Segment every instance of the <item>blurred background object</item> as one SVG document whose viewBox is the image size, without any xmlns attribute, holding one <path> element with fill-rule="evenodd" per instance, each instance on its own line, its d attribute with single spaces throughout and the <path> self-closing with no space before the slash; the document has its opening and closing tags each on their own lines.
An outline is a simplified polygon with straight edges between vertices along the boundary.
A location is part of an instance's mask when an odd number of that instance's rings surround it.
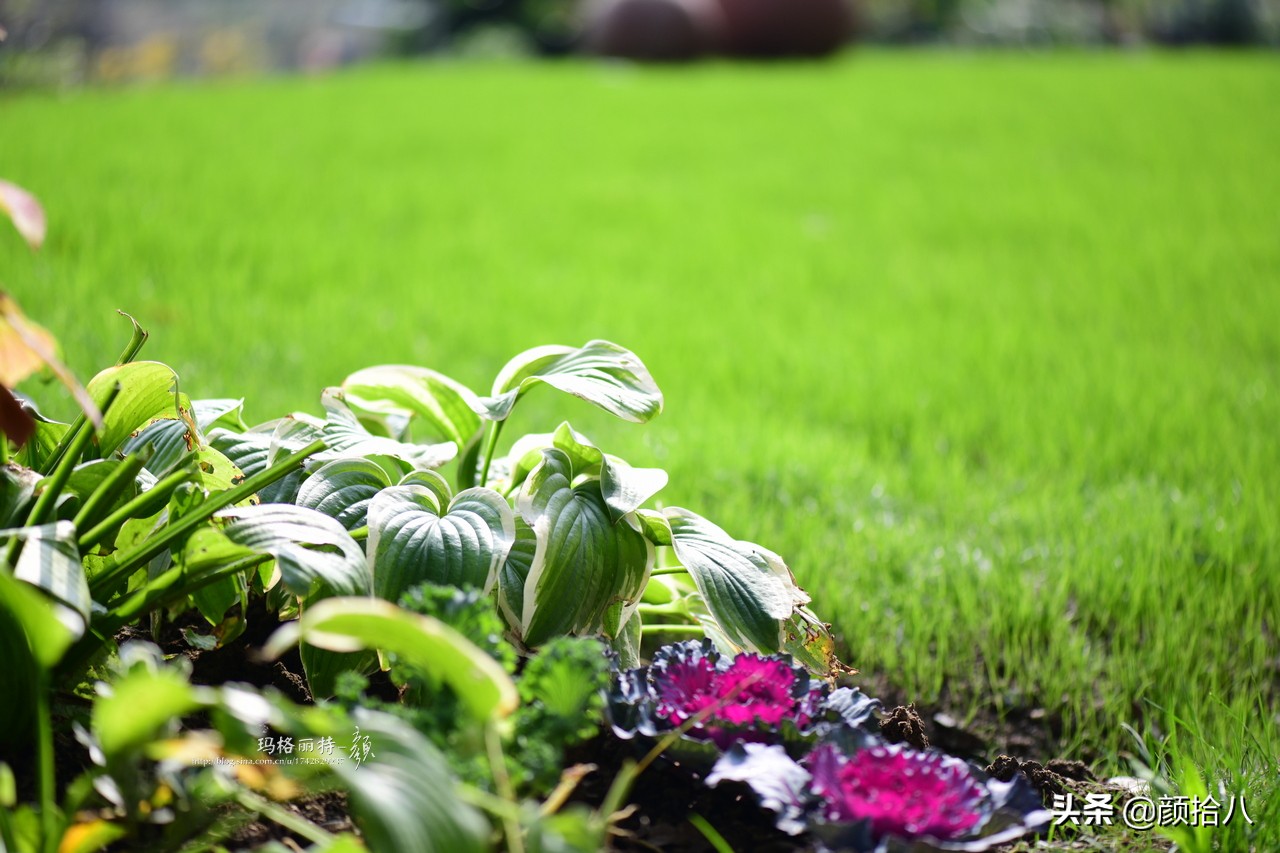
<svg viewBox="0 0 1280 853">
<path fill-rule="evenodd" d="M 181 76 L 225 76 L 281 70 L 321 71 L 374 57 L 415 55 L 501 57 L 556 56 L 580 52 L 642 60 L 685 60 L 712 54 L 754 58 L 820 56 L 836 52 L 853 37 L 871 42 L 1017 46 L 1159 44 L 1280 45 L 1280 0 L 0 0 L 0 86 L 50 86 L 149 80 Z"/>
</svg>

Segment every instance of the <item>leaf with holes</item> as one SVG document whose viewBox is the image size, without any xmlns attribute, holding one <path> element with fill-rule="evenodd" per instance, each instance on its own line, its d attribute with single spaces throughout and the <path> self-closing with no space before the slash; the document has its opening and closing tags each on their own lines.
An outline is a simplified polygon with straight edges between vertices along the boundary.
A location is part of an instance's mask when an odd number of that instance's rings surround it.
<svg viewBox="0 0 1280 853">
<path fill-rule="evenodd" d="M 113 386 L 119 382 L 122 389 L 103 419 L 105 424 L 99 435 L 99 448 L 104 457 L 117 449 L 136 430 L 157 419 L 178 417 L 177 375 L 170 367 L 158 362 L 134 362 L 105 369 L 90 380 L 86 387 L 91 397 L 100 405 L 104 402 Z"/>
</svg>

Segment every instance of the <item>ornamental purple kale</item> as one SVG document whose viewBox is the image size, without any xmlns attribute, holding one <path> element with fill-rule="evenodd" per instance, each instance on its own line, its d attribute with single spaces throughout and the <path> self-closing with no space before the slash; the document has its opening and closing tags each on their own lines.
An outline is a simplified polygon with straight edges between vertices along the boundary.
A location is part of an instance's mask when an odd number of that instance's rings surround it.
<svg viewBox="0 0 1280 853">
<path fill-rule="evenodd" d="M 987 791 L 973 776 L 967 764 L 953 757 L 884 746 L 865 747 L 848 757 L 829 744 L 818 747 L 803 761 L 812 775 L 812 792 L 822 800 L 817 813 L 826 823 L 849 823 L 867 820 L 874 836 L 895 835 L 907 838 L 928 836 L 949 841 L 967 834 L 985 818 Z"/>
<path fill-rule="evenodd" d="M 777 813 L 778 827 L 794 835 L 809 829 L 828 850 L 880 851 L 904 847 L 952 851 L 981 851 L 1046 826 L 1049 816 L 1034 793 L 1020 780 L 1006 784 L 989 778 L 961 760 L 934 751 L 922 752 L 870 741 L 848 753 L 831 743 L 823 743 L 797 764 L 778 747 L 747 743 L 731 749 L 716 765 L 706 781 L 713 786 L 729 780 L 749 784 L 765 807 Z"/>
<path fill-rule="evenodd" d="M 830 717 L 852 724 L 870 719 L 878 703 L 846 688 L 831 694 L 826 683 L 812 679 L 804 668 L 794 665 L 788 656 L 762 656 L 746 653 L 732 657 L 720 655 L 708 640 L 669 644 L 655 654 L 651 666 L 619 673 L 610 704 L 615 733 L 624 738 L 639 732 L 652 737 L 694 721 L 687 732 L 688 737 L 724 749 L 736 742 L 776 742 L 810 735 Z"/>
</svg>

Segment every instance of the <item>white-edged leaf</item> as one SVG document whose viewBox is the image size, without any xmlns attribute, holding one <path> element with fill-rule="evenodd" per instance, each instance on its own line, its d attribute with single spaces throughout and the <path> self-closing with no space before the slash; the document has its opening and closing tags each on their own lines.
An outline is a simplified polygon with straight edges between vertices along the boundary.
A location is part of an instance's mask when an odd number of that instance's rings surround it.
<svg viewBox="0 0 1280 853">
<path fill-rule="evenodd" d="M 247 477 L 252 477 L 272 465 L 282 451 L 295 452 L 319 436 L 319 429 L 310 437 L 290 428 L 294 422 L 291 417 L 261 425 L 243 433 L 221 428 L 212 429 L 207 437 L 210 447 L 222 453 Z M 261 490 L 258 496 L 262 503 L 293 503 L 305 475 L 303 471 L 295 471 L 279 481 Z M 290 437 L 281 439 L 281 432 L 288 432 Z"/>
<path fill-rule="evenodd" d="M 563 422 L 554 433 L 525 435 L 514 444 L 508 458 L 511 486 L 521 485 L 531 470 L 542 462 L 541 450 L 551 447 L 561 450 L 569 458 L 575 477 L 598 476 L 601 481 L 601 491 L 614 523 L 636 510 L 666 486 L 669 478 L 664 470 L 656 468 L 636 468 L 619 458 L 602 452 L 589 438 L 573 429 L 569 422 Z"/>
<path fill-rule="evenodd" d="M 693 578 L 698 590 L 725 636 L 735 645 L 761 653 L 776 653 L 783 641 L 782 626 L 796 608 L 808 603 L 809 597 L 796 584 L 785 562 L 776 554 L 753 543 L 734 539 L 713 523 L 685 509 L 673 507 L 663 511 L 672 532 L 672 541 L 677 557 Z"/>
<path fill-rule="evenodd" d="M 515 517 L 515 538 L 512 546 L 498 576 L 498 602 L 508 625 L 517 630 L 520 628 L 524 603 L 525 583 L 532 565 L 537 548 L 537 540 L 531 528 L 518 513 Z"/>
<path fill-rule="evenodd" d="M 393 602 L 408 589 L 425 581 L 443 585 L 474 586 L 489 591 L 516 537 L 514 515 L 503 496 L 489 489 L 473 488 L 460 492 L 443 508 L 438 493 L 421 484 L 386 488 L 371 501 L 368 511 L 368 557 L 376 595 Z"/>
<path fill-rule="evenodd" d="M 229 522 L 221 533 L 231 542 L 256 553 L 269 554 L 275 559 L 286 587 L 296 595 L 306 597 L 321 589 L 332 595 L 366 595 L 372 586 L 368 568 L 360 546 L 337 521 L 315 510 L 283 504 L 266 504 L 229 509 L 218 513 L 215 517 Z"/>
<path fill-rule="evenodd" d="M 322 396 L 322 403 L 328 415 L 320 434 L 328 448 L 315 458 L 323 460 L 345 457 L 379 455 L 402 459 L 418 469 L 436 469 L 449 462 L 457 455 L 459 444 L 451 440 L 435 444 L 420 444 L 401 442 L 391 438 L 371 434 L 345 402 L 339 389 L 327 389 Z"/>
<path fill-rule="evenodd" d="M 67 629 L 77 637 L 83 634 L 89 618 L 92 602 L 84 570 L 76 544 L 77 534 L 74 524 L 69 521 L 58 521 L 34 527 L 0 530 L 0 539 L 13 538 L 23 542 L 22 551 L 13 572 L 14 577 L 40 589 L 64 606 L 54 611 Z"/>
<path fill-rule="evenodd" d="M 349 404 L 357 410 L 385 416 L 416 416 L 424 421 L 433 435 L 445 441 L 452 441 L 461 449 L 480 426 L 480 418 L 473 409 L 479 397 L 469 389 L 449 377 L 429 369 L 404 365 L 383 365 L 360 370 L 346 378 L 342 386 Z"/>
<path fill-rule="evenodd" d="M 221 398 L 197 400 L 192 402 L 193 413 L 200 430 L 207 431 L 220 423 L 231 429 L 242 431 L 247 428 L 243 420 L 243 409 L 244 399 Z"/>
<path fill-rule="evenodd" d="M 405 663 L 451 687 L 465 707 L 480 720 L 504 717 L 514 711 L 518 703 L 518 695 L 514 684 L 500 664 L 454 629 L 434 618 L 414 613 L 377 598 L 328 598 L 306 608 L 297 622 L 285 625 L 272 636 L 264 648 L 265 656 L 277 657 L 300 640 L 333 652 L 355 652 L 367 649 L 376 649 L 394 654 Z"/>
<path fill-rule="evenodd" d="M 436 494 L 439 506 L 446 506 L 452 501 L 453 492 L 447 480 L 436 471 L 418 470 L 405 474 L 397 485 L 403 486 L 410 485 L 418 485 L 426 488 Z"/>
<path fill-rule="evenodd" d="M 335 519 L 348 531 L 365 525 L 369 502 L 379 491 L 392 485 L 391 477 L 383 467 L 368 459 L 358 457 L 333 460 L 322 465 L 301 485 L 296 500 L 297 505 L 316 510 Z"/>
<path fill-rule="evenodd" d="M 609 341 L 593 340 L 578 348 L 552 345 L 530 349 L 508 362 L 495 380 L 491 396 L 478 399 L 475 409 L 480 416 L 495 421 L 505 420 L 520 397 L 539 384 L 545 384 L 590 403 L 624 420 L 642 424 L 661 412 L 664 398 L 644 364 L 634 353 Z"/>
<path fill-rule="evenodd" d="M 536 536 L 536 550 L 524 583 L 521 628 L 525 643 L 536 646 L 555 636 L 565 634 L 593 634 L 602 631 L 609 608 L 617 602 L 630 606 L 638 601 L 653 565 L 654 547 L 629 523 L 614 524 L 596 479 L 590 479 L 573 486 L 575 473 L 570 458 L 560 449 L 543 450 L 543 462 L 527 477 L 518 500 L 519 512 Z"/>
<path fill-rule="evenodd" d="M 120 456 L 125 456 L 140 451 L 148 445 L 152 447 L 152 454 L 144 467 L 154 475 L 161 476 L 171 471 L 199 446 L 201 436 L 193 435 L 187 422 L 176 418 L 162 418 L 154 421 L 129 435 L 119 447 Z"/>
<path fill-rule="evenodd" d="M 601 472 L 601 490 L 612 520 L 616 524 L 624 517 L 636 510 L 665 487 L 669 480 L 665 470 L 658 468 L 637 468 L 616 457 L 606 455 Z"/>
</svg>

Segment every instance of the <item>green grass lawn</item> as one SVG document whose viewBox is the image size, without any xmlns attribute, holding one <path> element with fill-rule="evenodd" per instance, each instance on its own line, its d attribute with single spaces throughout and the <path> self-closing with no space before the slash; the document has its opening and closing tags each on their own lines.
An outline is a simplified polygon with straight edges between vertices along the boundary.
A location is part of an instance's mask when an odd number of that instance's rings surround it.
<svg viewBox="0 0 1280 853">
<path fill-rule="evenodd" d="M 114 308 L 129 310 L 154 334 L 145 355 L 172 363 L 192 396 L 248 395 L 251 420 L 318 406 L 319 391 L 361 366 L 389 362 L 424 363 L 479 388 L 521 348 L 611 338 L 640 353 L 667 394 L 666 413 L 644 430 L 610 422 L 576 403 L 539 393 L 507 433 L 549 428 L 565 416 L 610 450 L 672 472 L 665 502 L 689 506 L 784 555 L 862 672 L 965 719 L 1041 709 L 1065 725 L 1057 753 L 1127 773 L 1128 725 L 1156 740 L 1177 731 L 1174 751 L 1216 772 L 1246 773 L 1255 838 L 1238 817 L 1222 849 L 1280 849 L 1280 797 L 1265 798 L 1280 750 L 1280 260 L 1280 65 L 1273 56 L 1121 54 L 861 54 L 830 65 L 640 69 L 599 65 L 387 67 L 330 77 L 17 97 L 0 101 L 0 174 L 37 192 L 50 213 L 49 245 L 33 256 L 13 234 L 0 234 L 0 277 L 31 315 L 60 335 L 73 368 L 86 375 L 114 360 L 128 335 Z"/>
</svg>

